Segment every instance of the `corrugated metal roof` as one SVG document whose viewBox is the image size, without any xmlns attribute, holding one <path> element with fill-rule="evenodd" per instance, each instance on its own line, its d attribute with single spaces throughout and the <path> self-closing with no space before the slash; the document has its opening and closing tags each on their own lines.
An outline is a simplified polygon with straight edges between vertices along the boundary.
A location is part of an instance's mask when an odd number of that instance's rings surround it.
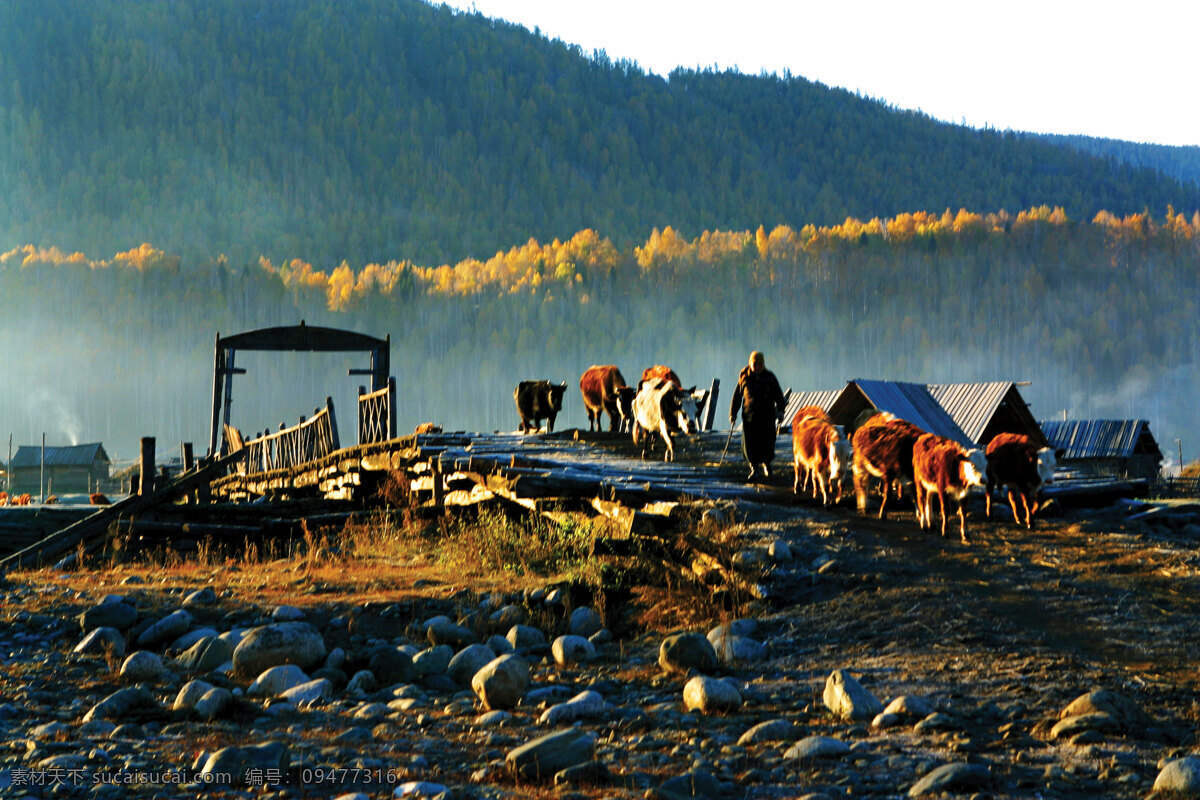
<svg viewBox="0 0 1200 800">
<path fill-rule="evenodd" d="M 790 389 L 787 393 L 787 403 L 784 415 L 784 424 L 789 426 L 800 408 L 811 405 L 817 406 L 828 411 L 841 393 L 841 389 L 833 390 L 796 392 Z"/>
<path fill-rule="evenodd" d="M 110 460 L 100 442 L 73 446 L 45 447 L 45 463 L 47 467 L 72 466 L 89 466 L 98 460 L 106 462 Z M 21 445 L 13 456 L 10 467 L 14 469 L 40 466 L 42 462 L 42 447 L 35 445 Z"/>
<path fill-rule="evenodd" d="M 927 384 L 928 391 L 945 410 L 972 442 L 980 442 L 986 428 L 1010 389 L 1014 388 L 1012 382 L 981 382 L 977 383 L 943 384 Z"/>
<path fill-rule="evenodd" d="M 854 379 L 851 383 L 855 384 L 875 407 L 912 423 L 931 433 L 937 434 L 953 440 L 967 447 L 975 447 L 974 441 L 969 437 L 935 398 L 925 385 L 892 381 Z"/>
<path fill-rule="evenodd" d="M 1050 420 L 1040 422 L 1043 431 L 1055 449 L 1064 451 L 1063 459 L 1112 458 L 1127 458 L 1133 455 L 1139 439 L 1148 426 L 1147 420 Z"/>
</svg>

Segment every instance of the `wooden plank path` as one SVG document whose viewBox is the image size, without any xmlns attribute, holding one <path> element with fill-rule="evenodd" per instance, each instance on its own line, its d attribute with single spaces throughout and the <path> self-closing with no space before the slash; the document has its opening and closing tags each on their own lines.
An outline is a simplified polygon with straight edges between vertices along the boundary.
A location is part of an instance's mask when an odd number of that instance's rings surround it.
<svg viewBox="0 0 1200 800">
<path fill-rule="evenodd" d="M 347 499 L 381 480 L 383 472 L 396 471 L 418 480 L 435 473 L 445 480 L 470 480 L 493 492 L 498 488 L 521 498 L 592 497 L 631 503 L 687 499 L 738 500 L 767 498 L 775 493 L 771 488 L 743 483 L 739 433 L 734 436 L 723 463 L 719 458 L 728 438 L 726 433 L 710 432 L 680 438 L 674 463 L 663 462 L 661 442 L 651 456 L 643 460 L 628 435 L 589 433 L 572 429 L 558 433 L 525 435 L 518 433 L 451 433 L 411 435 L 380 443 L 350 447 L 295 468 L 228 476 L 213 483 L 214 495 L 234 499 L 293 496 L 304 491 L 331 499 Z M 780 436 L 776 465 L 790 462 L 790 443 Z"/>
</svg>

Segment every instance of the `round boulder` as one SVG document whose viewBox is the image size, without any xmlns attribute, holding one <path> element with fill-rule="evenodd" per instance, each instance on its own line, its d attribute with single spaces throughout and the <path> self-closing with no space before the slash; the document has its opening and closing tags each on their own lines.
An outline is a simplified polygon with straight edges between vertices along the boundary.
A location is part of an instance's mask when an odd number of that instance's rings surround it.
<svg viewBox="0 0 1200 800">
<path fill-rule="evenodd" d="M 529 664 L 519 656 L 508 654 L 494 659 L 475 674 L 471 681 L 471 687 L 487 710 L 512 709 L 523 698 L 529 683 Z"/>
<path fill-rule="evenodd" d="M 693 669 L 702 672 L 710 672 L 718 667 L 718 659 L 715 650 L 707 638 L 699 633 L 682 633 L 667 637 L 660 646 L 658 664 L 666 673 L 684 674 Z"/>
<path fill-rule="evenodd" d="M 259 674 L 270 667 L 286 664 L 294 664 L 302 669 L 308 669 L 319 663 L 325 658 L 326 650 L 323 638 L 317 629 L 305 622 L 286 622 L 253 628 L 246 633 L 233 652 L 233 666 L 238 675 L 248 678 Z"/>
</svg>

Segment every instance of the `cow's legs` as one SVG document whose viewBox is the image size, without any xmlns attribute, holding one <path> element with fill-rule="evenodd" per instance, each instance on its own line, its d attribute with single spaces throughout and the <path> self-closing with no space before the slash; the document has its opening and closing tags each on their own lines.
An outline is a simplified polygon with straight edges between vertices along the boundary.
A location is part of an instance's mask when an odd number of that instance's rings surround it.
<svg viewBox="0 0 1200 800">
<path fill-rule="evenodd" d="M 939 487 L 937 490 L 937 495 L 939 503 L 939 508 L 941 520 L 941 536 L 946 537 L 946 503 L 944 491 Z"/>
<path fill-rule="evenodd" d="M 966 495 L 964 494 L 957 502 L 958 510 L 957 508 L 960 525 L 960 535 L 962 543 L 969 543 L 965 531 L 965 518 L 964 507 Z"/>
</svg>

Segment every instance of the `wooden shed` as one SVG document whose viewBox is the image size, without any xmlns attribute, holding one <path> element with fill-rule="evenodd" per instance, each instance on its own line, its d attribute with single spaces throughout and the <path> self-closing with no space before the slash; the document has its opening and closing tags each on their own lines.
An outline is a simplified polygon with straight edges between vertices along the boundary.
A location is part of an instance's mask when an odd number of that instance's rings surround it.
<svg viewBox="0 0 1200 800">
<path fill-rule="evenodd" d="M 834 424 L 845 426 L 847 431 L 852 431 L 856 426 L 863 412 L 877 410 L 891 413 L 918 426 L 924 430 L 953 440 L 969 447 L 975 445 L 952 417 L 938 402 L 924 384 L 889 381 L 854 379 L 849 382 L 829 408 L 829 414 Z"/>
<path fill-rule="evenodd" d="M 45 469 L 46 494 L 89 493 L 109 478 L 110 460 L 101 443 L 92 443 L 72 446 L 45 447 L 44 465 Z M 38 494 L 41 490 L 43 447 L 34 445 L 21 445 L 13 456 L 10 466 L 10 493 L 25 493 Z"/>
<path fill-rule="evenodd" d="M 975 446 L 984 448 L 998 433 L 1014 433 L 1029 436 L 1040 448 L 1050 445 L 1041 428 L 1014 382 L 974 382 L 976 383 L 929 384 L 927 388 L 935 400 L 945 409 Z"/>
<path fill-rule="evenodd" d="M 1050 420 L 1041 422 L 1041 426 L 1050 444 L 1058 453 L 1058 466 L 1072 471 L 1082 477 L 1143 478 L 1149 481 L 1157 481 L 1163 456 L 1146 420 Z"/>
</svg>

